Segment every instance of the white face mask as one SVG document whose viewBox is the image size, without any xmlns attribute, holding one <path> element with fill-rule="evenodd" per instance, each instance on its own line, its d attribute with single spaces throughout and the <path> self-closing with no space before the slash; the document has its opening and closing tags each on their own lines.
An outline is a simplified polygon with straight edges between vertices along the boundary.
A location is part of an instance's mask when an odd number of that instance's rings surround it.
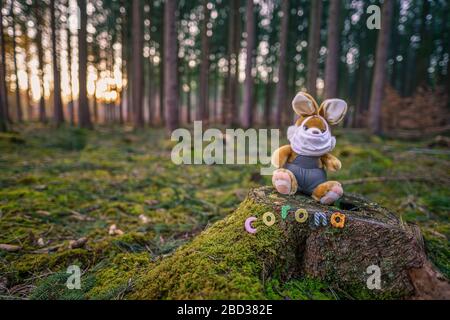
<svg viewBox="0 0 450 320">
<path fill-rule="evenodd" d="M 305 130 L 304 125 L 311 117 L 304 119 L 300 126 L 292 126 L 288 128 L 287 136 L 291 146 L 292 150 L 299 155 L 310 156 L 321 156 L 333 150 L 336 144 L 336 140 L 334 136 L 332 136 L 328 125 L 326 121 L 320 116 L 315 116 L 322 119 L 326 126 L 325 132 L 316 133 L 312 133 L 312 129 Z"/>
</svg>

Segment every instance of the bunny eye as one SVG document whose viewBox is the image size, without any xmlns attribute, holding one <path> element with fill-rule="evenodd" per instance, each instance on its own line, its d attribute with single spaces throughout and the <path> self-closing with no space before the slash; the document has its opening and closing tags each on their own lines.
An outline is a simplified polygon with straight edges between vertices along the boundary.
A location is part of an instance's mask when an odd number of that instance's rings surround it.
<svg viewBox="0 0 450 320">
<path fill-rule="evenodd" d="M 308 126 L 306 125 L 302 126 L 304 127 L 304 130 L 308 130 Z"/>
</svg>

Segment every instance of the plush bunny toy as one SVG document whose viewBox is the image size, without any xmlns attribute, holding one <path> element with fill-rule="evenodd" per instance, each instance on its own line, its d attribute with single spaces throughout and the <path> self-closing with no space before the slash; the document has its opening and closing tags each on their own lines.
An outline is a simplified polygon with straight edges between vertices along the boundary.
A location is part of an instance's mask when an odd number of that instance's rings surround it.
<svg viewBox="0 0 450 320">
<path fill-rule="evenodd" d="M 329 125 L 338 124 L 345 116 L 347 109 L 347 105 L 345 101 L 338 99 L 329 99 L 324 101 L 320 107 L 310 94 L 299 92 L 292 101 L 292 108 L 299 117 L 294 126 L 289 127 L 287 134 L 290 145 L 282 146 L 273 153 L 271 162 L 278 169 L 274 171 L 272 179 L 273 185 L 279 193 L 293 195 L 298 191 L 311 196 L 317 201 L 328 205 L 333 203 L 343 195 L 342 185 L 336 181 L 327 181 L 326 170 L 335 171 L 341 169 L 341 161 L 329 153 L 335 148 L 336 139 L 331 134 Z"/>
</svg>

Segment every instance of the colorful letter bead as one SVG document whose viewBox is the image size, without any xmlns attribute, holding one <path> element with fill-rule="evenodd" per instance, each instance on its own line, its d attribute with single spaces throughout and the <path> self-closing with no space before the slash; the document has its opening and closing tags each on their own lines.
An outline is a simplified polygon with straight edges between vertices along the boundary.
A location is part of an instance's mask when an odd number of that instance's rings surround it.
<svg viewBox="0 0 450 320">
<path fill-rule="evenodd" d="M 286 219 L 287 216 L 289 211 L 292 208 L 288 205 L 284 205 L 283 207 L 282 205 L 281 211 L 281 215 L 283 220 Z"/>
<path fill-rule="evenodd" d="M 308 212 L 304 209 L 300 208 L 302 209 L 298 209 L 295 213 L 295 218 L 297 222 L 302 223 L 306 222 L 308 218 Z"/>
<path fill-rule="evenodd" d="M 262 217 L 264 224 L 268 225 L 266 226 L 271 226 L 275 223 L 276 219 L 275 215 L 271 212 L 265 212 Z"/>
<path fill-rule="evenodd" d="M 331 225 L 334 227 L 339 228 L 343 228 L 345 224 L 345 214 L 343 214 L 339 212 L 334 212 L 336 213 L 333 213 L 330 220 L 331 220 Z"/>
<path fill-rule="evenodd" d="M 246 219 L 245 224 L 245 230 L 250 233 L 252 234 L 256 233 L 257 229 L 252 227 L 252 222 L 256 221 L 258 219 L 255 217 L 250 217 Z"/>
<path fill-rule="evenodd" d="M 322 212 L 315 212 L 314 215 L 314 225 L 317 227 L 321 226 L 319 225 L 325 226 L 327 225 L 327 221 L 326 214 Z"/>
</svg>

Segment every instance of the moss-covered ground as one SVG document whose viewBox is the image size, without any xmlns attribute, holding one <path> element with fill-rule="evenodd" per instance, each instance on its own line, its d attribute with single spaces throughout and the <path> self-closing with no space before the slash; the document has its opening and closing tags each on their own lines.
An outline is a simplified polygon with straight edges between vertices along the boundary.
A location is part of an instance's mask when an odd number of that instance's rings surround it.
<svg viewBox="0 0 450 320">
<path fill-rule="evenodd" d="M 175 249 L 184 244 L 189 244 L 195 236 L 234 210 L 244 198 L 249 188 L 270 184 L 270 177 L 261 177 L 256 165 L 175 165 L 169 160 L 173 144 L 164 138 L 164 131 L 158 129 L 135 131 L 125 128 L 99 128 L 94 131 L 63 128 L 57 130 L 34 125 L 18 128 L 19 133 L 0 134 L 0 243 L 18 246 L 11 250 L 0 249 L 0 299 L 117 299 L 143 296 L 136 289 L 140 278 L 158 265 L 159 260 L 172 255 Z M 409 142 L 371 137 L 359 131 L 341 131 L 337 133 L 338 145 L 334 153 L 343 161 L 343 170 L 330 174 L 330 179 L 345 180 L 373 177 L 389 177 L 388 181 L 370 181 L 346 185 L 345 190 L 361 194 L 399 214 L 404 221 L 418 223 L 424 235 L 427 251 L 432 261 L 446 276 L 450 278 L 450 226 L 449 222 L 450 202 L 450 153 L 448 149 L 427 146 L 430 140 Z M 328 299 L 353 298 L 344 292 L 338 292 L 312 279 L 300 279 L 284 282 L 274 276 L 258 288 L 253 297 L 273 299 Z M 81 290 L 68 290 L 65 285 L 68 275 L 66 271 L 69 265 L 80 265 L 83 280 Z M 71 249 L 71 241 L 87 237 L 86 245 Z M 121 231 L 113 233 L 109 232 L 113 224 Z M 231 281 L 231 285 L 246 285 L 241 283 Z M 183 297 L 182 292 L 171 297 Z"/>
</svg>

